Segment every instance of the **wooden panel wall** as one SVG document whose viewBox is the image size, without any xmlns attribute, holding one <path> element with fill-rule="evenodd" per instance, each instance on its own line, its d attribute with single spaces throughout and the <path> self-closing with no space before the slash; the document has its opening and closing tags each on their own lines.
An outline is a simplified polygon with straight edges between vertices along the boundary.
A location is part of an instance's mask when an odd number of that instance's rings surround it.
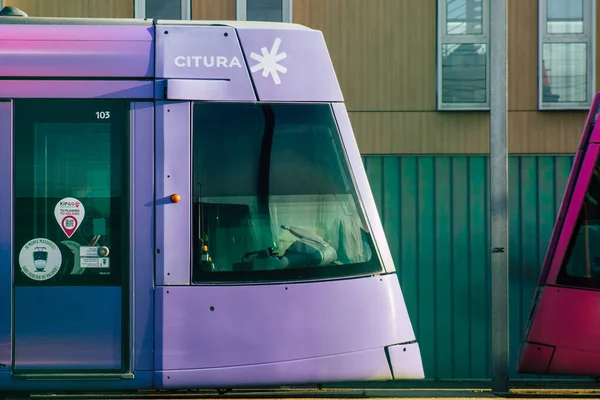
<svg viewBox="0 0 600 400">
<path fill-rule="evenodd" d="M 485 112 L 469 113 L 404 112 L 351 112 L 350 117 L 361 153 L 368 154 L 474 154 L 489 152 L 489 145 L 487 139 L 489 128 L 489 114 Z"/>
<path fill-rule="evenodd" d="M 435 75 L 436 41 L 436 1 L 430 0 L 293 0 L 293 21 L 323 31 L 329 49 L 350 111 L 422 111 L 435 109 L 436 94 Z"/>
<path fill-rule="evenodd" d="M 508 107 L 510 111 L 530 111 L 537 110 L 537 88 L 538 52 L 537 46 L 538 38 L 538 21 L 537 6 L 538 0 L 509 0 L 507 17 L 508 23 L 508 67 L 509 71 L 508 88 Z"/>
<path fill-rule="evenodd" d="M 436 0 L 294 0 L 293 21 L 323 31 L 350 113 L 361 151 L 368 154 L 483 154 L 489 152 L 489 119 L 486 112 L 436 112 Z M 509 153 L 571 153 L 575 151 L 586 115 L 586 111 L 537 111 L 537 39 L 538 29 L 537 0 L 508 0 L 509 41 L 508 45 L 509 61 Z M 600 72 L 600 52 L 597 52 L 598 62 L 598 76 Z"/>
<path fill-rule="evenodd" d="M 192 19 L 197 20 L 236 20 L 236 0 L 192 0 Z"/>
<path fill-rule="evenodd" d="M 26 12 L 29 16 L 48 17 L 74 17 L 97 18 L 132 18 L 134 15 L 134 0 L 3 0 L 3 5 L 9 5 L 14 6 Z"/>
</svg>

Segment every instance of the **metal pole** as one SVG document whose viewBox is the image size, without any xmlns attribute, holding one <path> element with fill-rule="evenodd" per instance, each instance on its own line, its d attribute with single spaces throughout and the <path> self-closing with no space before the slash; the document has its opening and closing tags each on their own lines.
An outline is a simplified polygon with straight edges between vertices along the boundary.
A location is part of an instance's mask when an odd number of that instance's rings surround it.
<svg viewBox="0 0 600 400">
<path fill-rule="evenodd" d="M 508 292 L 508 199 L 507 166 L 507 0 L 490 0 L 490 112 L 490 191 L 491 241 L 492 246 L 491 261 L 491 299 L 492 391 L 496 393 L 507 393 L 509 389 L 508 371 L 509 349 Z"/>
</svg>

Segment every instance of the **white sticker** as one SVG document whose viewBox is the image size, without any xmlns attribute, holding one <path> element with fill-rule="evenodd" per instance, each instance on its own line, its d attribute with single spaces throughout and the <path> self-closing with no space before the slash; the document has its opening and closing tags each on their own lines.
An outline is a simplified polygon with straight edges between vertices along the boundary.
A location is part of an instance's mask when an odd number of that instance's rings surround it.
<svg viewBox="0 0 600 400">
<path fill-rule="evenodd" d="M 69 239 L 79 227 L 85 216 L 85 209 L 81 201 L 72 197 L 65 197 L 56 204 L 54 213 L 56 220 L 65 234 L 66 234 Z"/>
<path fill-rule="evenodd" d="M 98 262 L 98 258 L 81 257 L 80 260 L 80 267 L 83 268 L 98 268 L 99 264 Z"/>
<path fill-rule="evenodd" d="M 80 264 L 81 268 L 109 268 L 109 259 L 106 257 L 96 258 L 98 257 L 81 257 L 80 260 Z"/>
<path fill-rule="evenodd" d="M 60 269 L 62 262 L 62 256 L 60 251 L 56 244 L 49 240 L 44 238 L 37 238 L 31 240 L 24 245 L 19 254 L 19 264 L 23 273 L 30 278 L 37 281 L 44 281 L 49 279 L 56 275 Z"/>
<path fill-rule="evenodd" d="M 80 257 L 98 257 L 98 251 L 99 247 L 95 246 L 81 246 L 79 250 L 80 252 Z"/>
<path fill-rule="evenodd" d="M 109 262 L 109 258 L 107 257 L 102 257 L 100 258 L 99 259 L 99 267 L 102 268 L 109 268 L 110 263 Z"/>
</svg>

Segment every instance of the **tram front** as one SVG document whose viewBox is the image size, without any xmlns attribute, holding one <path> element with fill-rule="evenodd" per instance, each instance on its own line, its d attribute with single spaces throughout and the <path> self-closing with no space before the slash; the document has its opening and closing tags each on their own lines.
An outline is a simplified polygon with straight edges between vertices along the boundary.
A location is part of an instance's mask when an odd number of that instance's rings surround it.
<svg viewBox="0 0 600 400">
<path fill-rule="evenodd" d="M 157 276 L 156 307 L 165 311 L 157 314 L 156 385 L 163 386 L 284 384 L 360 380 L 415 379 L 424 378 L 420 355 L 384 233 L 322 33 L 299 25 L 268 23 L 191 23 L 158 21 L 156 29 L 156 66 L 157 92 L 163 96 L 156 102 L 157 190 Z"/>
<path fill-rule="evenodd" d="M 556 220 L 529 314 L 518 361 L 517 372 L 529 374 L 584 376 L 600 377 L 600 344 L 594 340 L 600 333 L 600 321 L 594 317 L 600 312 L 600 254 L 597 247 L 600 221 L 600 126 L 597 122 L 600 111 L 600 93 L 596 93 L 587 117 Z"/>
</svg>

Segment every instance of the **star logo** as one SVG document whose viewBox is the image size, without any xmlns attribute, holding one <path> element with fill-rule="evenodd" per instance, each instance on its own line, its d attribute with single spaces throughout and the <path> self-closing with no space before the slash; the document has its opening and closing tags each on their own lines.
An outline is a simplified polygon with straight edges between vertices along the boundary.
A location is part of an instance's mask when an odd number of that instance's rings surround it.
<svg viewBox="0 0 600 400">
<path fill-rule="evenodd" d="M 275 84 L 279 85 L 281 82 L 279 75 L 279 71 L 283 74 L 287 73 L 287 68 L 279 64 L 280 61 L 287 58 L 287 54 L 284 52 L 277 54 L 281 43 L 281 38 L 276 38 L 270 51 L 267 51 L 267 47 L 262 47 L 261 51 L 262 55 L 252 52 L 250 56 L 253 59 L 259 62 L 250 69 L 252 73 L 262 70 L 262 76 L 267 77 L 271 75 Z"/>
</svg>

